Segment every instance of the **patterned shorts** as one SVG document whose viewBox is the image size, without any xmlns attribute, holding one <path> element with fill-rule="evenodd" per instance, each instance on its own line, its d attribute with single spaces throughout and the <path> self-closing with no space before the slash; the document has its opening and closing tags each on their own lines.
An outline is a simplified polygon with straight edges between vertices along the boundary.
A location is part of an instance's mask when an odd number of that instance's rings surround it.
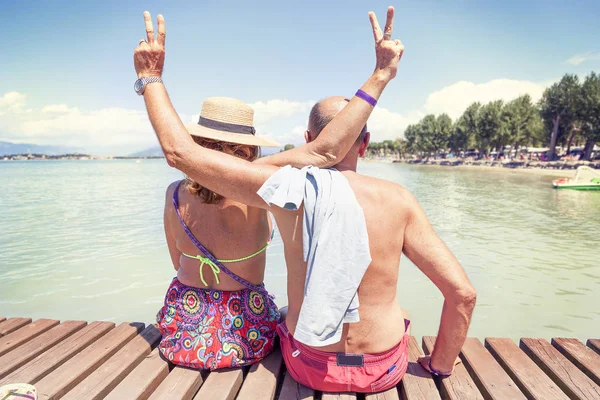
<svg viewBox="0 0 600 400">
<path fill-rule="evenodd" d="M 271 298 L 266 298 L 261 293 L 248 289 L 236 291 L 225 291 L 202 289 L 184 285 L 175 277 L 166 294 L 164 305 L 157 315 L 157 320 L 162 337 L 159 347 L 162 354 L 174 364 L 197 369 L 215 369 L 244 366 L 259 361 L 272 351 L 276 335 L 276 326 L 280 318 L 279 310 Z"/>
</svg>

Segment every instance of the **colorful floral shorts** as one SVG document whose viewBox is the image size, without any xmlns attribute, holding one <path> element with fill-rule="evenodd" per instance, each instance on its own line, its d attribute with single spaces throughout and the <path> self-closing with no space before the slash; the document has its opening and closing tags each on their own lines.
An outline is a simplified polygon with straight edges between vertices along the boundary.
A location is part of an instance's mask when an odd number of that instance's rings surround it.
<svg viewBox="0 0 600 400">
<path fill-rule="evenodd" d="M 280 318 L 279 310 L 271 298 L 266 298 L 261 293 L 248 289 L 237 291 L 225 291 L 202 289 L 184 285 L 175 277 L 167 292 L 164 305 L 158 313 L 157 320 L 162 337 L 159 347 L 162 354 L 174 364 L 199 369 L 214 369 L 244 366 L 259 361 L 272 351 L 276 335 L 276 326 Z"/>
</svg>

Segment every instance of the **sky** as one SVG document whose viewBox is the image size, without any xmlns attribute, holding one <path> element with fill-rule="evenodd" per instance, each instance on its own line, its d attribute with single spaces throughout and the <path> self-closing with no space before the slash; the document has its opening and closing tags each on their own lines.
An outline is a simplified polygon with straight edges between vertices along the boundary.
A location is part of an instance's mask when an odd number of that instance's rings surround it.
<svg viewBox="0 0 600 400">
<path fill-rule="evenodd" d="M 334 95 L 351 96 L 368 79 L 375 65 L 373 38 L 367 12 L 375 11 L 383 27 L 387 5 L 395 5 L 396 15 L 393 37 L 403 40 L 405 50 L 396 79 L 388 85 L 368 124 L 374 141 L 403 137 L 404 128 L 429 113 L 447 113 L 455 120 L 472 101 L 510 100 L 527 92 L 537 101 L 545 88 L 566 73 L 574 73 L 583 78 L 591 71 L 600 71 L 600 1 L 529 0 L 479 1 L 474 0 L 434 1 L 347 0 L 343 1 L 173 1 L 39 1 L 15 2 L 0 0 L 0 127 L 0 141 L 69 146 L 97 155 L 123 155 L 158 145 L 147 118 L 142 98 L 134 92 L 133 50 L 145 34 L 142 13 L 150 10 L 155 22 L 157 13 L 164 14 L 167 30 L 164 81 L 174 105 L 184 122 L 196 121 L 204 98 L 216 96 L 234 97 L 254 106 L 257 132 L 283 143 L 301 144 L 310 108 L 317 100 Z"/>
</svg>

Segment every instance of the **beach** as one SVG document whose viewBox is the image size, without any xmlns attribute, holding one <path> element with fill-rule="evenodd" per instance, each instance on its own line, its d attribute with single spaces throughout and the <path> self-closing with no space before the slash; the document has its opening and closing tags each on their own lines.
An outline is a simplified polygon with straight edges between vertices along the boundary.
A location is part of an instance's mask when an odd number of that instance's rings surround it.
<svg viewBox="0 0 600 400">
<path fill-rule="evenodd" d="M 489 173 L 514 174 L 525 174 L 537 176 L 543 176 L 559 178 L 569 178 L 574 176 L 576 172 L 576 166 L 585 164 L 575 162 L 565 163 L 565 166 L 559 167 L 524 167 L 508 167 L 500 165 L 496 165 L 492 166 L 488 165 L 464 164 L 454 165 L 450 164 L 451 160 L 445 160 L 448 164 L 441 164 L 441 160 L 425 163 L 413 163 L 396 160 L 380 158 L 365 158 L 364 162 L 387 163 L 391 163 L 408 164 L 416 166 L 439 168 L 447 168 L 473 170 Z M 595 162 L 592 166 L 596 166 Z"/>
</svg>

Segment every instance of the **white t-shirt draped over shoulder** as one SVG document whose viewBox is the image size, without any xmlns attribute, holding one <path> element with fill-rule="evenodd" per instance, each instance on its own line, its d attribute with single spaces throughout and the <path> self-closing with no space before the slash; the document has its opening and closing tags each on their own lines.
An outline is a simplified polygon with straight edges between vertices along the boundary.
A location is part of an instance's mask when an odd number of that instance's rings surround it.
<svg viewBox="0 0 600 400">
<path fill-rule="evenodd" d="M 287 166 L 280 169 L 270 177 L 257 192 L 268 204 L 291 210 L 297 210 L 304 201 L 303 230 L 303 247 L 304 259 L 307 263 L 307 268 L 303 302 L 295 332 L 294 338 L 304 344 L 317 347 L 333 344 L 340 341 L 344 323 L 359 322 L 359 302 L 357 290 L 371 260 L 367 230 L 363 210 L 357 201 L 353 191 L 344 175 L 335 169 L 321 169 L 314 167 L 307 167 L 300 169 Z"/>
</svg>

